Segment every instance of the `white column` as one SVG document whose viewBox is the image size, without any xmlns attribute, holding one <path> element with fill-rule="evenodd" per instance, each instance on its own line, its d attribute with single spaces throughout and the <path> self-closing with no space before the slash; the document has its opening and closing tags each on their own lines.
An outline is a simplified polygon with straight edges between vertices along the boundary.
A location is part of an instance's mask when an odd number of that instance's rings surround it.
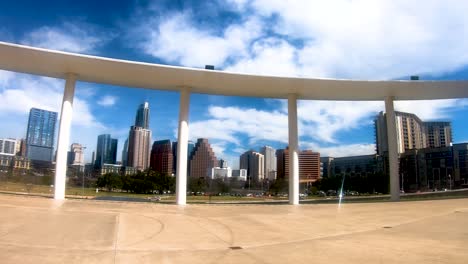
<svg viewBox="0 0 468 264">
<path fill-rule="evenodd" d="M 73 101 L 75 89 L 76 78 L 75 74 L 68 73 L 66 76 L 66 80 L 64 93 L 61 112 L 60 119 L 60 124 L 59 128 L 57 150 L 56 157 L 55 188 L 54 199 L 59 200 L 65 199 L 66 174 L 67 170 L 67 155 L 69 143 L 73 106 Z"/>
<path fill-rule="evenodd" d="M 390 184 L 390 192 L 392 201 L 398 201 L 400 198 L 399 170 L 398 151 L 397 143 L 396 124 L 393 100 L 393 97 L 385 97 L 386 119 L 387 126 L 388 148 L 389 162 Z"/>
<path fill-rule="evenodd" d="M 288 116 L 289 138 L 289 204 L 295 205 L 299 204 L 299 170 L 298 147 L 298 131 L 297 108 L 297 94 L 290 94 L 288 97 Z"/>
<path fill-rule="evenodd" d="M 188 141 L 188 130 L 189 132 L 188 123 L 189 109 L 190 95 L 189 88 L 185 87 L 182 87 L 180 94 L 179 124 L 178 131 L 177 156 L 176 181 L 176 203 L 179 205 L 186 205 L 187 180 L 187 163 Z"/>
</svg>

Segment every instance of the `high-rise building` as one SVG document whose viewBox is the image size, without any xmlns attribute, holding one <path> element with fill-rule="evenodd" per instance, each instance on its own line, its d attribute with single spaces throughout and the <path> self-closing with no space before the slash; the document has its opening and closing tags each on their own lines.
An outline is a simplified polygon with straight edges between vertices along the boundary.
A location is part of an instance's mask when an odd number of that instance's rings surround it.
<svg viewBox="0 0 468 264">
<path fill-rule="evenodd" d="M 320 178 L 320 154 L 316 152 L 313 152 L 310 150 L 299 151 L 299 180 L 301 183 L 314 182 Z M 288 148 L 282 149 L 276 151 L 277 158 L 277 162 L 278 178 L 282 178 L 288 181 L 289 177 L 289 149 Z"/>
<path fill-rule="evenodd" d="M 299 153 L 299 178 L 301 183 L 313 182 L 317 181 L 320 177 L 320 154 L 317 152 L 313 152 L 310 150 L 304 150 Z"/>
<path fill-rule="evenodd" d="M 135 126 L 131 126 L 129 135 L 128 154 L 128 158 L 127 165 L 135 168 L 138 170 L 144 170 L 149 167 L 150 155 L 151 134 L 150 130 Z"/>
<path fill-rule="evenodd" d="M 138 170 L 144 170 L 148 168 L 150 164 L 150 157 L 151 135 L 151 130 L 149 130 L 149 102 L 144 102 L 146 103 L 141 104 L 137 110 L 135 122 L 135 126 L 131 126 L 128 139 L 127 165 L 134 168 Z"/>
<path fill-rule="evenodd" d="M 240 169 L 246 169 L 247 171 L 247 179 L 259 182 L 265 178 L 264 169 L 265 165 L 264 164 L 264 155 L 261 154 L 252 150 L 250 150 L 243 153 L 240 157 Z"/>
<path fill-rule="evenodd" d="M 149 129 L 149 116 L 150 112 L 149 108 L 149 104 L 148 102 L 144 102 L 144 103 L 140 105 L 138 109 L 136 114 L 135 125 L 136 127 L 140 127 L 145 129 Z"/>
<path fill-rule="evenodd" d="M 122 152 L 122 166 L 127 166 L 128 162 L 128 137 L 125 141 Z"/>
<path fill-rule="evenodd" d="M 189 164 L 195 145 L 193 141 L 189 140 L 188 142 L 187 155 L 187 169 L 190 173 Z M 173 142 L 172 144 L 173 162 L 173 170 L 174 174 L 176 174 L 177 162 L 177 142 Z"/>
<path fill-rule="evenodd" d="M 288 150 L 287 148 L 285 149 L 280 149 L 276 150 L 277 166 L 277 178 L 286 179 L 289 174 L 289 159 Z"/>
<path fill-rule="evenodd" d="M 448 146 L 452 141 L 451 126 L 450 122 L 424 122 L 415 115 L 410 113 L 398 112 L 396 110 L 395 115 L 396 126 L 397 144 L 397 150 L 399 154 L 403 153 L 408 150 L 415 149 L 420 149 L 428 147 L 437 147 Z M 388 150 L 388 141 L 386 121 L 386 115 L 381 111 L 375 120 L 376 142 L 377 154 L 384 155 Z"/>
<path fill-rule="evenodd" d="M 116 164 L 117 149 L 117 145 L 118 143 L 117 139 L 112 139 L 110 135 L 111 134 L 104 134 L 98 136 L 98 137 L 95 160 L 95 167 L 100 169 L 105 164 Z"/>
<path fill-rule="evenodd" d="M 450 143 L 452 143 L 452 134 L 451 123 L 449 122 L 425 122 L 425 127 L 427 135 L 426 137 L 427 139 L 427 144 L 426 142 L 427 147 L 431 148 L 446 147 L 450 146 Z"/>
<path fill-rule="evenodd" d="M 13 139 L 0 139 L 0 155 L 15 156 L 17 152 L 16 150 L 17 148 L 17 140 Z"/>
<path fill-rule="evenodd" d="M 17 152 L 17 155 L 22 157 L 26 157 L 27 154 L 26 149 L 27 148 L 26 144 L 26 140 L 24 139 L 20 139 L 17 143 L 19 146 L 19 152 Z M 18 150 L 18 145 L 17 148 Z M 19 141 L 19 145 L 18 143 Z"/>
<path fill-rule="evenodd" d="M 84 148 L 81 144 L 75 143 L 73 143 L 70 148 L 70 150 L 68 153 L 68 165 L 78 165 L 82 166 L 85 164 L 84 161 Z"/>
<path fill-rule="evenodd" d="M 196 178 L 204 178 L 208 176 L 208 174 L 212 168 L 217 166 L 217 159 L 207 139 L 198 139 L 190 159 L 190 176 Z"/>
<path fill-rule="evenodd" d="M 35 108 L 31 108 L 29 116 L 26 140 L 27 147 L 26 152 L 28 158 L 32 160 L 45 161 L 51 162 L 53 159 L 53 153 L 55 132 L 57 117 L 57 113 L 45 110 Z"/>
<path fill-rule="evenodd" d="M 162 140 L 158 141 L 155 141 L 152 146 L 150 164 L 151 168 L 156 171 L 168 175 L 172 175 L 173 171 L 173 162 L 172 145 L 170 140 Z"/>
<path fill-rule="evenodd" d="M 276 162 L 277 162 L 276 158 L 275 149 L 269 146 L 265 146 L 260 149 L 260 153 L 264 155 L 264 161 L 265 159 L 264 165 L 264 169 L 265 177 L 269 179 L 270 180 L 275 180 L 276 178 L 276 173 L 277 167 Z"/>
</svg>

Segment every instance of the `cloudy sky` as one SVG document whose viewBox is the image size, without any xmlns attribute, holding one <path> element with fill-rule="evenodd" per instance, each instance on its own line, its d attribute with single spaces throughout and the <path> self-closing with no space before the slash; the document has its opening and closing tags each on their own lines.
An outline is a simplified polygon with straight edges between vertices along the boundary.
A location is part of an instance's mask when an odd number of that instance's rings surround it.
<svg viewBox="0 0 468 264">
<path fill-rule="evenodd" d="M 68 1 L 29 1 L 18 0 L 0 2 L 0 41 L 16 43 L 58 50 L 116 58 L 199 68 L 209 63 L 222 71 L 288 76 L 381 80 L 406 79 L 411 75 L 433 80 L 468 79 L 468 2 L 464 0 L 427 0 L 423 1 L 385 0 L 284 1 L 280 0 L 146 1 Z M 190 109 L 190 138 L 208 137 L 219 159 L 224 157 L 236 168 L 239 154 L 251 148 L 256 149 L 266 144 L 282 149 L 287 143 L 287 106 L 285 100 L 213 96 L 192 94 Z M 150 124 L 154 140 L 176 139 L 179 95 L 173 92 L 154 91 L 78 82 L 76 92 L 72 136 L 72 141 L 86 145 L 87 158 L 96 147 L 97 135 L 107 132 L 119 140 L 119 151 L 134 120 L 136 109 L 141 102 L 149 101 L 151 110 Z M 374 153 L 373 117 L 384 108 L 383 102 L 355 102 L 299 101 L 300 147 L 321 152 L 322 156 L 339 156 L 369 154 Z M 31 106 L 59 112 L 64 83 L 60 80 L 0 71 L 0 137 L 25 138 L 28 113 Z M 415 113 L 424 120 L 448 120 L 453 122 L 455 142 L 468 142 L 467 99 L 452 100 L 396 102 L 397 110 Z"/>
</svg>

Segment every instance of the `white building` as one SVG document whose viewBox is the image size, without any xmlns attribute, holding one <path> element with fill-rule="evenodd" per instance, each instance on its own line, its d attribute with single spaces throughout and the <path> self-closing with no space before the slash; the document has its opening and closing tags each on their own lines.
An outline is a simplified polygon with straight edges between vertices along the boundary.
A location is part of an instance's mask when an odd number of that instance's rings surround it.
<svg viewBox="0 0 468 264">
<path fill-rule="evenodd" d="M 84 166 L 84 148 L 81 144 L 75 143 L 74 142 L 71 146 L 69 154 L 69 164 L 72 165 L 77 165 Z"/>
<path fill-rule="evenodd" d="M 260 153 L 256 152 L 252 150 L 249 150 L 241 155 L 240 158 L 240 169 L 244 169 L 247 170 L 247 175 L 248 179 L 255 181 L 260 181 L 264 179 L 265 178 L 264 167 L 264 155 Z"/>
<path fill-rule="evenodd" d="M 229 167 L 223 168 L 219 167 L 215 167 L 210 169 L 209 168 L 208 177 L 211 179 L 220 179 L 231 178 L 232 176 L 232 169 Z"/>
<path fill-rule="evenodd" d="M 17 140 L 15 139 L 0 139 L 0 155 L 15 156 L 16 154 L 17 144 Z"/>
<path fill-rule="evenodd" d="M 232 178 L 237 178 L 238 181 L 247 181 L 247 170 L 245 169 L 240 169 L 236 170 L 232 170 Z"/>
<path fill-rule="evenodd" d="M 265 146 L 260 149 L 260 153 L 264 155 L 264 176 L 270 180 L 275 180 L 276 178 L 276 171 L 277 167 L 276 160 L 276 150 L 273 148 L 269 146 Z"/>
</svg>

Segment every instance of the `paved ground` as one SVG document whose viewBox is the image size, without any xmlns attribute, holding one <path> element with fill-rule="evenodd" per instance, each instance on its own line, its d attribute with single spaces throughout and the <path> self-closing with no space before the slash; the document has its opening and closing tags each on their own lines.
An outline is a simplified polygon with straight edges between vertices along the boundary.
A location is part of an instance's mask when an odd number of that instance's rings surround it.
<svg viewBox="0 0 468 264">
<path fill-rule="evenodd" d="M 73 200 L 59 202 L 45 198 L 8 195 L 0 195 L 0 263 L 7 263 L 464 263 L 468 263 L 468 199 L 457 199 L 413 202 L 345 204 L 339 209 L 336 204 L 315 204 L 295 206 L 283 205 L 193 205 L 182 207 L 160 204 Z"/>
</svg>

